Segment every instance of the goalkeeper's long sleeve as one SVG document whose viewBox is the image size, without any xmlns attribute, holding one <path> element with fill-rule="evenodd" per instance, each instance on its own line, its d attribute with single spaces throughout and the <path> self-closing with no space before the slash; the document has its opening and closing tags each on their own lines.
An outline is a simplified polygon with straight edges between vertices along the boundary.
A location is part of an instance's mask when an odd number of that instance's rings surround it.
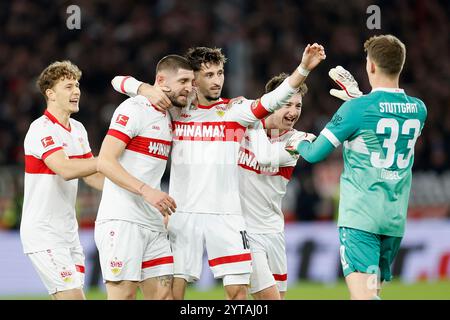
<svg viewBox="0 0 450 320">
<path fill-rule="evenodd" d="M 301 141 L 297 147 L 297 151 L 307 162 L 314 163 L 319 162 L 325 159 L 335 148 L 333 144 L 324 136 L 321 133 L 315 141 L 311 143 L 307 141 Z"/>
</svg>

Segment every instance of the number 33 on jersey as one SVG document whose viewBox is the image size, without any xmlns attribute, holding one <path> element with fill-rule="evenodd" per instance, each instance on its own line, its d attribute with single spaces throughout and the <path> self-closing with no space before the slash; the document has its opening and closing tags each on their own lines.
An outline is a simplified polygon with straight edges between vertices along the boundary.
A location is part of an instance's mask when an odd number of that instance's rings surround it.
<svg viewBox="0 0 450 320">
<path fill-rule="evenodd" d="M 393 236 L 402 236 L 404 231 L 404 222 L 406 215 L 410 190 L 414 157 L 414 146 L 423 128 L 427 113 L 424 103 L 419 99 L 406 95 L 402 89 L 376 88 L 369 94 L 347 102 L 343 104 L 321 133 L 336 147 L 343 142 L 344 171 L 341 177 L 341 184 L 340 215 L 338 224 L 356 228 L 375 233 Z M 380 200 L 380 189 L 384 198 Z M 368 215 L 375 220 L 369 222 Z"/>
</svg>

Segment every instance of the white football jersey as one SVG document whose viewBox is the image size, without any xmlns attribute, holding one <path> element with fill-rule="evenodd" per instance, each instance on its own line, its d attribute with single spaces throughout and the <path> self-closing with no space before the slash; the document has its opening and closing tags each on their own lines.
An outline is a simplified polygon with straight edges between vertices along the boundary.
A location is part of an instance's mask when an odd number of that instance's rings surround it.
<svg viewBox="0 0 450 320">
<path fill-rule="evenodd" d="M 66 181 L 47 167 L 44 161 L 50 154 L 59 150 L 63 150 L 69 158 L 88 158 L 92 157 L 86 130 L 81 123 L 73 119 L 69 119 L 70 128 L 66 128 L 51 114 L 46 110 L 43 116 L 37 119 L 31 124 L 24 141 L 25 164 L 24 199 L 20 232 L 24 252 L 28 253 L 57 248 L 72 248 L 80 245 L 78 234 L 78 226 L 76 218 L 75 206 L 78 184 L 78 179 Z"/>
<path fill-rule="evenodd" d="M 244 218 L 246 223 L 248 233 L 278 233 L 284 231 L 284 216 L 281 209 L 282 205 L 282 200 L 286 192 L 287 185 L 294 170 L 298 158 L 289 154 L 284 148 L 286 141 L 295 131 L 294 129 L 283 133 L 277 137 L 268 139 L 265 130 L 261 129 L 251 129 L 247 133 L 240 149 L 239 154 L 239 187 Z M 264 146 L 264 139 L 258 138 L 263 134 L 266 141 Z"/>
<path fill-rule="evenodd" d="M 242 214 L 239 192 L 238 158 L 240 145 L 247 127 L 268 115 L 267 111 L 258 100 L 241 99 L 235 99 L 230 105 L 228 99 L 224 99 L 209 106 L 190 106 L 180 109 L 172 108 L 173 124 L 173 147 L 171 161 L 171 172 L 169 192 L 177 204 L 177 211 L 192 213 L 231 214 Z"/>
<path fill-rule="evenodd" d="M 121 156 L 119 161 L 126 171 L 151 187 L 160 190 L 160 184 L 166 165 L 172 143 L 171 128 L 171 119 L 169 113 L 157 111 L 145 97 L 137 96 L 128 99 L 121 103 L 115 111 L 107 134 L 115 137 L 126 143 L 126 148 Z M 162 215 L 156 208 L 144 201 L 142 197 L 127 190 L 117 185 L 105 177 L 102 196 L 96 221 L 109 220 L 123 220 L 128 221 L 146 226 L 155 231 L 165 231 Z"/>
</svg>

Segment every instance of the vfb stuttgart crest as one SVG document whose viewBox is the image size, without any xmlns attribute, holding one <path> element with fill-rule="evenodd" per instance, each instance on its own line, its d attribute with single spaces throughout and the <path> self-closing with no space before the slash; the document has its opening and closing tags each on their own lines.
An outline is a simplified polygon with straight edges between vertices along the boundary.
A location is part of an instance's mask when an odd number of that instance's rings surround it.
<svg viewBox="0 0 450 320">
<path fill-rule="evenodd" d="M 122 270 L 124 264 L 123 261 L 119 261 L 116 256 L 114 259 L 110 261 L 110 268 L 113 275 L 119 275 Z"/>
</svg>

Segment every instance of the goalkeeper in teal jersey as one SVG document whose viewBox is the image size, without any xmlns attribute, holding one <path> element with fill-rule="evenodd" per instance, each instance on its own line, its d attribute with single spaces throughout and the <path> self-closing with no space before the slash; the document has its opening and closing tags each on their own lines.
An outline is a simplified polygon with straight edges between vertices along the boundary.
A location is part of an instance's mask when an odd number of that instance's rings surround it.
<svg viewBox="0 0 450 320">
<path fill-rule="evenodd" d="M 378 299 L 381 282 L 391 280 L 390 266 L 397 253 L 404 233 L 410 192 L 414 157 L 414 146 L 423 128 L 427 113 L 424 103 L 419 99 L 407 95 L 399 86 L 399 78 L 405 59 L 406 50 L 404 44 L 393 35 L 383 35 L 370 38 L 364 45 L 367 56 L 366 69 L 372 89 L 370 93 L 363 96 L 351 74 L 341 67 L 331 69 L 329 75 L 341 86 L 342 90 L 332 89 L 329 93 L 346 101 L 338 110 L 316 140 L 312 143 L 300 134 L 289 139 L 285 148 L 290 152 L 300 154 L 306 161 L 315 162 L 323 160 L 337 147 L 342 143 L 343 149 L 344 168 L 340 182 L 340 199 L 338 225 L 341 245 L 340 249 L 342 268 L 352 299 Z"/>
</svg>

